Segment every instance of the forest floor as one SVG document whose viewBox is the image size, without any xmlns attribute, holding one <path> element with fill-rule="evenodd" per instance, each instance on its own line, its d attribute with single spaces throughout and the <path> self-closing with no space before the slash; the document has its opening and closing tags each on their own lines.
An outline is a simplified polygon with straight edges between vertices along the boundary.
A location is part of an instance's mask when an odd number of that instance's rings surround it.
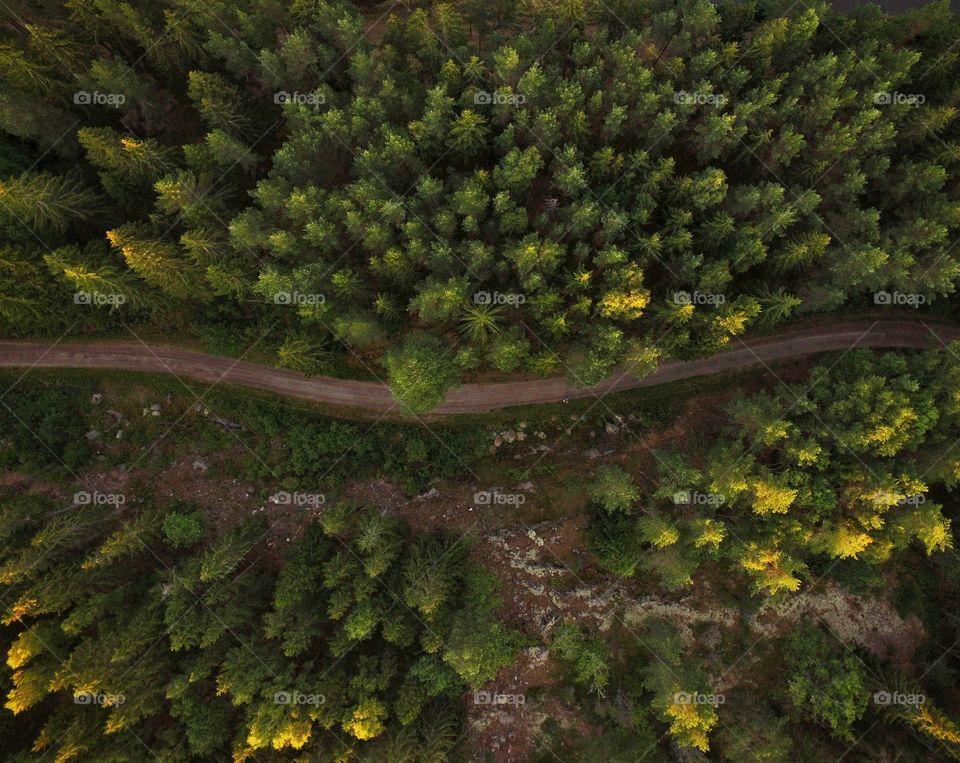
<svg viewBox="0 0 960 763">
<path fill-rule="evenodd" d="M 444 401 L 431 412 L 431 416 L 476 413 L 499 409 L 584 398 L 600 398 L 609 393 L 658 385 L 730 371 L 759 366 L 831 351 L 848 351 L 857 347 L 915 349 L 929 349 L 960 338 L 960 327 L 928 324 L 922 321 L 850 321 L 745 340 L 734 338 L 729 349 L 708 357 L 689 361 L 675 360 L 662 363 L 655 372 L 639 380 L 622 369 L 597 386 L 582 388 L 571 386 L 565 378 L 466 384 L 449 391 Z M 242 386 L 350 409 L 360 409 L 399 414 L 397 402 L 385 384 L 320 376 L 308 377 L 298 373 L 234 359 L 139 342 L 56 343 L 52 345 L 24 342 L 0 341 L 0 367 L 53 368 L 92 368 L 169 373 L 176 377 Z"/>
</svg>

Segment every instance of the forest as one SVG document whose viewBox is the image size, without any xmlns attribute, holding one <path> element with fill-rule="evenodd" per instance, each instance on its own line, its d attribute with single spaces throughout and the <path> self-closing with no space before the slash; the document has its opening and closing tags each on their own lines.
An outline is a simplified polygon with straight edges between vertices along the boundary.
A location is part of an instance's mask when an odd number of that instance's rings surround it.
<svg viewBox="0 0 960 763">
<path fill-rule="evenodd" d="M 745 332 L 840 309 L 927 308 L 953 292 L 960 264 L 950 245 L 960 225 L 953 194 L 957 172 L 957 22 L 944 1 L 896 18 L 869 7 L 841 16 L 824 4 L 672 2 L 548 3 L 438 3 L 382 15 L 376 44 L 366 38 L 362 9 L 341 1 L 135 2 L 72 0 L 65 2 L 12 2 L 0 49 L 0 213 L 3 225 L 0 313 L 7 336 L 121 334 L 139 325 L 228 354 L 250 352 L 302 372 L 385 378 L 408 411 L 426 411 L 465 375 L 566 375 L 575 385 L 593 385 L 619 365 L 642 376 L 661 359 L 714 352 Z"/>
<path fill-rule="evenodd" d="M 237 388 L 130 370 L 0 369 L 0 761 L 288 761 L 420 763 L 818 761 L 926 763 L 960 759 L 960 562 L 956 551 L 960 460 L 960 341 L 923 349 L 850 349 L 612 394 L 441 419 L 425 417 L 458 384 L 559 378 L 588 389 L 617 373 L 643 378 L 668 361 L 698 359 L 789 328 L 888 318 L 952 326 L 960 266 L 960 22 L 945 0 L 892 16 L 869 4 L 846 13 L 814 0 L 409 0 L 3 0 L 0 33 L 0 340 L 48 343 L 134 339 L 283 367 L 302 376 L 385 382 L 399 407 L 377 418 Z"/>
</svg>

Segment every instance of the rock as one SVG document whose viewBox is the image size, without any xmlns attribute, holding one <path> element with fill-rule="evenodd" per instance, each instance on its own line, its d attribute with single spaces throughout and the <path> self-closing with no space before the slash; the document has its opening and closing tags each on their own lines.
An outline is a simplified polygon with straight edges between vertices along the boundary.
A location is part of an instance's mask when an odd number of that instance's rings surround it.
<svg viewBox="0 0 960 763">
<path fill-rule="evenodd" d="M 608 422 L 605 426 L 606 433 L 611 434 L 616 434 L 619 432 L 620 428 L 616 423 Z"/>
<path fill-rule="evenodd" d="M 499 447 L 503 444 L 503 439 L 498 433 L 494 438 L 493 444 L 495 449 Z"/>
<path fill-rule="evenodd" d="M 146 408 L 146 407 L 142 409 L 142 416 L 146 417 L 150 412 L 149 408 Z"/>
<path fill-rule="evenodd" d="M 116 434 L 116 439 L 122 439 L 123 433 L 123 431 L 122 430 L 118 430 Z"/>
<path fill-rule="evenodd" d="M 419 501 L 428 500 L 436 497 L 440 495 L 440 491 L 435 487 L 420 495 L 416 496 L 414 500 Z"/>
<path fill-rule="evenodd" d="M 502 433 L 503 439 L 508 443 L 513 443 L 516 439 L 514 432 L 508 430 Z"/>
<path fill-rule="evenodd" d="M 91 401 L 92 405 L 97 406 L 102 402 L 102 393 L 96 393 L 92 395 Z"/>
<path fill-rule="evenodd" d="M 150 411 L 153 412 L 158 412 L 161 410 L 161 406 L 158 402 L 150 406 Z"/>
<path fill-rule="evenodd" d="M 526 421 L 522 421 L 518 424 L 521 429 L 525 429 L 527 427 L 527 423 Z"/>
<path fill-rule="evenodd" d="M 540 439 L 546 439 L 547 435 L 544 431 L 538 431 L 534 434 Z"/>
<path fill-rule="evenodd" d="M 517 441 L 522 441 L 526 439 L 526 435 L 524 431 L 519 431 L 515 432 Z"/>
<path fill-rule="evenodd" d="M 151 413 L 151 415 L 155 417 L 159 417 L 160 415 L 160 411 L 158 410 L 153 410 Z"/>
<path fill-rule="evenodd" d="M 207 461 L 201 457 L 197 457 L 193 462 L 192 466 L 194 470 L 199 470 L 203 472 L 207 471 L 209 467 Z"/>
<path fill-rule="evenodd" d="M 587 458 L 593 459 L 598 458 L 601 454 L 598 448 L 591 448 L 584 451 L 584 456 L 589 457 Z"/>
<path fill-rule="evenodd" d="M 118 423 L 124 418 L 121 412 L 111 409 L 107 409 L 106 413 L 114 418 Z"/>
<path fill-rule="evenodd" d="M 102 434 L 97 430 L 91 430 L 86 433 L 85 437 L 88 441 L 93 442 L 99 440 Z"/>
<path fill-rule="evenodd" d="M 535 487 L 532 481 L 528 481 L 520 484 L 517 487 L 518 490 L 526 492 L 535 492 Z"/>
</svg>

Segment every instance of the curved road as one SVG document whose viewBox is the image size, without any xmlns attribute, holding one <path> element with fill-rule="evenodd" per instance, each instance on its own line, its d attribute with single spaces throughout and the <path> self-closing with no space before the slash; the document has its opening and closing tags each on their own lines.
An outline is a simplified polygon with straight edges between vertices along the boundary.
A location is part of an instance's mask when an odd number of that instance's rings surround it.
<svg viewBox="0 0 960 763">
<path fill-rule="evenodd" d="M 641 381 L 621 371 L 593 388 L 573 388 L 563 379 L 467 384 L 449 391 L 444 402 L 430 413 L 443 415 L 474 413 L 513 406 L 554 402 L 655 385 L 732 370 L 742 369 L 824 352 L 849 350 L 855 347 L 929 349 L 960 338 L 960 327 L 926 324 L 920 321 L 857 321 L 786 332 L 772 336 L 746 340 L 732 339 L 731 348 L 712 356 L 690 361 L 668 361 Z M 212 383 L 220 382 L 258 389 L 326 404 L 386 413 L 396 408 L 396 402 L 384 384 L 319 376 L 307 377 L 299 373 L 248 362 L 165 346 L 130 342 L 69 343 L 53 345 L 8 341 L 0 343 L 0 367 L 86 368 L 168 373 Z"/>
</svg>

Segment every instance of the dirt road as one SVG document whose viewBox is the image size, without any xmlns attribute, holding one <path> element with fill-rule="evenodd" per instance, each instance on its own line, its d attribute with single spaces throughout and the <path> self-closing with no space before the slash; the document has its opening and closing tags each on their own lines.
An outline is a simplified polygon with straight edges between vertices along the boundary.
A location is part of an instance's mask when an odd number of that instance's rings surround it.
<svg viewBox="0 0 960 763">
<path fill-rule="evenodd" d="M 573 388 L 562 378 L 528 381 L 468 384 L 452 390 L 432 414 L 474 413 L 513 406 L 553 402 L 654 385 L 731 370 L 742 369 L 823 352 L 847 350 L 854 347 L 928 349 L 960 338 L 960 328 L 915 321 L 856 321 L 745 340 L 732 339 L 730 349 L 709 357 L 691 361 L 669 361 L 640 381 L 621 371 L 593 388 Z M 160 345 L 111 341 L 49 345 L 37 343 L 0 341 L 0 367 L 87 368 L 169 373 L 206 382 L 238 385 L 332 405 L 380 412 L 397 411 L 396 403 L 386 386 L 377 383 L 318 376 L 308 378 L 296 372 Z"/>
</svg>

